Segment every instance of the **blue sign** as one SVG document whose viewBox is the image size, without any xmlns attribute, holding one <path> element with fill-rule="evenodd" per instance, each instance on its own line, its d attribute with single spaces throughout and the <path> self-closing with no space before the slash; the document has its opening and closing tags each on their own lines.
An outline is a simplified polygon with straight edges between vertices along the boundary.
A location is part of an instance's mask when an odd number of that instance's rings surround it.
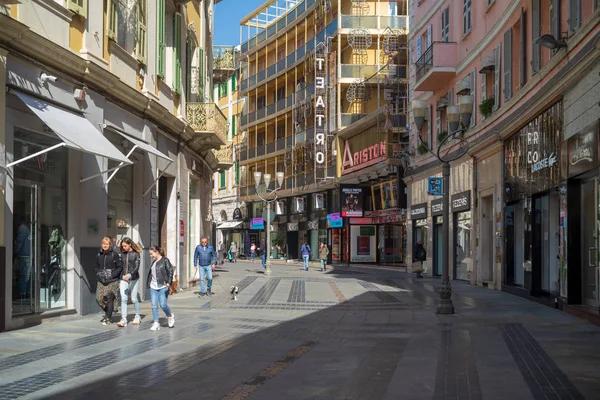
<svg viewBox="0 0 600 400">
<path fill-rule="evenodd" d="M 253 218 L 252 220 L 251 229 L 256 230 L 264 229 L 264 219 L 262 218 Z"/>
<path fill-rule="evenodd" d="M 429 178 L 428 179 L 428 195 L 435 196 L 442 196 L 443 192 L 443 179 L 441 178 L 435 177 L 431 177 Z"/>
<path fill-rule="evenodd" d="M 332 214 L 328 214 L 327 217 L 327 227 L 330 228 L 339 228 L 343 227 L 343 220 L 339 213 L 334 213 Z"/>
</svg>

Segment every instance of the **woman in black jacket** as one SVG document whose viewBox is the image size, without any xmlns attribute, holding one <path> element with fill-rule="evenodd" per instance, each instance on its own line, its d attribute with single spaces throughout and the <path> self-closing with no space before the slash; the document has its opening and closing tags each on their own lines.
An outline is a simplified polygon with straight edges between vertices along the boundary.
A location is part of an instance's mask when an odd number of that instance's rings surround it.
<svg viewBox="0 0 600 400">
<path fill-rule="evenodd" d="M 156 246 L 151 246 L 149 252 L 153 262 L 148 274 L 147 281 L 147 285 L 150 289 L 152 310 L 153 318 L 154 322 L 151 328 L 152 332 L 160 329 L 158 306 L 160 306 L 168 318 L 168 327 L 173 328 L 175 321 L 174 316 L 169 307 L 167 301 L 169 290 L 173 280 L 173 267 L 169 259 L 165 257 L 164 253 L 160 247 Z"/>
<path fill-rule="evenodd" d="M 104 317 L 101 321 L 103 325 L 110 325 L 115 301 L 119 296 L 119 281 L 122 271 L 122 266 L 121 259 L 118 253 L 113 250 L 112 241 L 110 237 L 105 237 L 102 239 L 101 250 L 97 256 L 95 269 L 98 280 L 96 292 L 97 296 L 97 302 L 101 308 L 105 313 Z"/>
<path fill-rule="evenodd" d="M 140 258 L 141 248 L 128 237 L 124 237 L 120 243 L 122 264 L 123 266 L 119 284 L 121 299 L 121 319 L 117 326 L 122 327 L 128 326 L 127 315 L 128 297 L 131 296 L 135 311 L 135 316 L 131 324 L 137 325 L 141 323 L 140 308 L 138 297 Z"/>
</svg>

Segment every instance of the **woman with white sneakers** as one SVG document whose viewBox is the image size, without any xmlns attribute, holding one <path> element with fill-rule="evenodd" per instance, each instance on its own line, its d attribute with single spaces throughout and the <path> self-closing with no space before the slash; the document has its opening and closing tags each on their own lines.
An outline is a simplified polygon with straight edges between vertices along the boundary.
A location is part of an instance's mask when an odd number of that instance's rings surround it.
<svg viewBox="0 0 600 400">
<path fill-rule="evenodd" d="M 154 322 L 151 328 L 152 331 L 158 331 L 160 328 L 158 307 L 159 305 L 168 318 L 168 325 L 171 329 L 174 326 L 175 320 L 174 316 L 169 307 L 167 301 L 170 287 L 173 281 L 173 268 L 169 259 L 165 257 L 163 250 L 157 246 L 151 246 L 149 252 L 153 262 L 148 274 L 147 281 L 147 285 L 150 289 L 153 320 Z"/>
</svg>

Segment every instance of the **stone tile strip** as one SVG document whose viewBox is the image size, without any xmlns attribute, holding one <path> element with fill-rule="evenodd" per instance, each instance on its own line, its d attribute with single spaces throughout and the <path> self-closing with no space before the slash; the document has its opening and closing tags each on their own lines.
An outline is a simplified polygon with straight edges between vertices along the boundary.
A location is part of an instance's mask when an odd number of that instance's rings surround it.
<svg viewBox="0 0 600 400">
<path fill-rule="evenodd" d="M 471 345 L 470 332 L 466 330 L 450 329 L 445 329 L 441 331 L 441 347 L 439 352 L 434 394 L 433 399 L 462 399 L 462 398 L 474 400 L 482 399 L 482 395 L 474 354 Z"/>
<path fill-rule="evenodd" d="M 298 303 L 305 303 L 305 282 L 301 280 L 294 280 L 288 297 L 288 302 L 293 303 L 291 302 Z"/>
<path fill-rule="evenodd" d="M 329 284 L 329 285 L 331 289 L 334 293 L 336 297 L 340 303 L 344 302 L 348 301 L 347 300 L 335 282 L 330 281 Z"/>
<path fill-rule="evenodd" d="M 375 295 L 379 300 L 385 303 L 394 302 L 400 302 L 397 298 L 383 291 L 376 285 L 370 282 L 359 280 L 358 283 L 364 288 Z"/>
<path fill-rule="evenodd" d="M 263 286 L 248 303 L 248 305 L 266 305 L 273 294 L 276 288 L 280 281 L 280 278 L 270 278 Z"/>
<path fill-rule="evenodd" d="M 246 398 L 256 391 L 269 379 L 273 378 L 290 366 L 294 362 L 309 352 L 318 342 L 311 341 L 303 344 L 289 352 L 284 358 L 268 366 L 232 391 L 220 400 L 241 400 Z"/>
<path fill-rule="evenodd" d="M 80 376 L 100 369 L 115 363 L 128 360 L 136 356 L 150 351 L 199 333 L 212 329 L 212 324 L 202 323 L 191 326 L 173 330 L 169 330 L 153 338 L 144 340 L 140 342 L 120 348 L 115 349 L 99 355 L 48 371 L 1 386 L 0 387 L 0 400 L 16 399 Z"/>
<path fill-rule="evenodd" d="M 94 334 L 74 340 L 70 342 L 61 343 L 35 350 L 30 351 L 16 355 L 3 358 L 0 364 L 0 371 L 20 366 L 70 351 L 97 344 L 117 338 L 133 331 L 137 331 L 149 328 L 152 322 L 149 320 L 137 326 L 133 325 L 126 330 L 122 329 L 102 332 L 103 333 Z"/>
<path fill-rule="evenodd" d="M 502 324 L 501 329 L 502 335 L 523 377 L 535 399 L 569 399 L 584 400 L 583 396 L 569 379 L 559 368 L 541 346 L 525 328 L 520 323 L 513 323 L 509 324 Z"/>
</svg>

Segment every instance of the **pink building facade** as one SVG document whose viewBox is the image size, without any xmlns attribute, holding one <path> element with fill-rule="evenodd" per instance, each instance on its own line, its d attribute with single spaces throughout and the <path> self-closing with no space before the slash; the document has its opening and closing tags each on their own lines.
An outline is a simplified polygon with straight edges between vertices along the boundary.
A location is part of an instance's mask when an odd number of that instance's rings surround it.
<svg viewBox="0 0 600 400">
<path fill-rule="evenodd" d="M 413 159 L 406 179 L 409 203 L 408 248 L 413 250 L 415 241 L 422 240 L 428 251 L 428 274 L 441 275 L 441 199 L 427 195 L 428 177 L 441 176 L 441 165 L 420 143 L 434 149 L 448 131 L 447 106 L 458 105 L 459 95 L 471 95 L 474 103 L 470 125 L 464 135 L 469 144 L 469 152 L 451 166 L 450 255 L 451 278 L 546 301 L 550 304 L 586 305 L 599 309 L 598 232 L 600 201 L 598 142 L 600 110 L 600 0 L 414 0 L 410 10 L 410 99 L 427 101 L 426 122 L 418 133 L 411 115 L 410 120 Z"/>
</svg>

